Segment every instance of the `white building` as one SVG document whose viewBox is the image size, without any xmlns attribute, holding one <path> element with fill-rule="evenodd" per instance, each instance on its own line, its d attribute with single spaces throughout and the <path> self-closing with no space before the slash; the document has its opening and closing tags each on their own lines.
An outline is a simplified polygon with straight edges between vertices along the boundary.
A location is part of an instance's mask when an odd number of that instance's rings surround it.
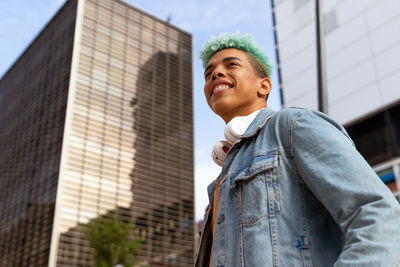
<svg viewBox="0 0 400 267">
<path fill-rule="evenodd" d="M 400 188 L 400 175 L 399 171 L 400 157 L 400 0 L 321 0 L 324 10 L 325 47 L 328 107 L 328 115 L 344 125 L 355 142 L 358 149 L 397 196 Z M 318 109 L 317 90 L 315 0 L 271 0 L 273 14 L 275 18 L 276 43 L 279 59 L 280 86 L 283 93 L 283 107 L 297 106 L 314 109 Z"/>
</svg>

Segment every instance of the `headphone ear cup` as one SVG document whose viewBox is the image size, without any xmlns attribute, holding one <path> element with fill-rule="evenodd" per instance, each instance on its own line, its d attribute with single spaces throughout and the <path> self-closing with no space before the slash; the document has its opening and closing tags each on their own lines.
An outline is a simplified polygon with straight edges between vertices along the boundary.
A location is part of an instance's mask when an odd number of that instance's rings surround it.
<svg viewBox="0 0 400 267">
<path fill-rule="evenodd" d="M 240 138 L 241 134 L 235 131 L 237 127 L 234 127 L 235 122 L 236 122 L 235 118 L 225 126 L 224 131 L 224 135 L 228 143 L 232 145 L 237 140 Z"/>
<path fill-rule="evenodd" d="M 243 135 L 249 126 L 258 114 L 260 110 L 258 110 L 246 116 L 238 116 L 234 118 L 225 126 L 224 130 L 224 134 L 227 141 L 232 145 Z"/>
<path fill-rule="evenodd" d="M 231 147 L 231 146 L 228 142 L 224 141 L 218 141 L 214 146 L 212 152 L 212 158 L 215 163 L 220 166 L 222 166 L 225 159 L 227 153 Z"/>
</svg>

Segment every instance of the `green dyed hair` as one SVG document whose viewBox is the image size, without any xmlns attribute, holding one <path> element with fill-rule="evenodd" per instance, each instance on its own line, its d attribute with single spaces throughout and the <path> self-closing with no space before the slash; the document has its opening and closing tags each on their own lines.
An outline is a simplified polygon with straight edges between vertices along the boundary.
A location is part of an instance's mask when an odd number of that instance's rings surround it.
<svg viewBox="0 0 400 267">
<path fill-rule="evenodd" d="M 229 48 L 235 48 L 243 51 L 247 53 L 252 57 L 259 61 L 265 69 L 268 78 L 272 76 L 273 65 L 270 59 L 258 45 L 254 39 L 251 34 L 242 34 L 238 32 L 232 33 L 234 34 L 223 33 L 218 36 L 212 36 L 203 47 L 203 48 L 200 52 L 200 58 L 203 63 L 203 68 L 206 68 L 207 65 L 212 56 L 221 50 Z"/>
</svg>

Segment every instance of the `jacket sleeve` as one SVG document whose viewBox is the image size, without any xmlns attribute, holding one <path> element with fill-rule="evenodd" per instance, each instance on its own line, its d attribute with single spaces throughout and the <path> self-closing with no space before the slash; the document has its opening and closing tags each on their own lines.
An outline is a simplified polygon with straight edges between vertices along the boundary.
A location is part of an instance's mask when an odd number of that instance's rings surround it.
<svg viewBox="0 0 400 267">
<path fill-rule="evenodd" d="M 355 148 L 353 143 L 344 128 L 322 113 L 312 111 L 302 110 L 293 117 L 291 122 L 290 137 L 292 144 L 295 164 L 300 177 L 319 200 L 327 209 L 345 235 L 345 241 L 343 249 L 334 266 L 400 266 L 400 206 L 390 191 L 383 183 L 373 170 Z"/>
</svg>

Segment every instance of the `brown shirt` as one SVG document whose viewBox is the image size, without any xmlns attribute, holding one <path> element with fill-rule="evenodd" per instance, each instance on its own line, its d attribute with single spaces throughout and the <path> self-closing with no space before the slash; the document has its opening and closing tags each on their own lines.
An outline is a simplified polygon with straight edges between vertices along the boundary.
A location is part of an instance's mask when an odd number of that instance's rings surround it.
<svg viewBox="0 0 400 267">
<path fill-rule="evenodd" d="M 220 180 L 220 178 L 217 182 L 217 184 L 214 193 L 214 199 L 211 212 L 212 216 L 210 221 L 210 225 L 212 232 L 212 242 L 210 256 L 210 262 L 209 266 L 212 266 L 212 262 L 213 246 L 214 237 L 215 227 L 215 223 L 217 215 L 218 201 L 218 191 Z"/>
</svg>

